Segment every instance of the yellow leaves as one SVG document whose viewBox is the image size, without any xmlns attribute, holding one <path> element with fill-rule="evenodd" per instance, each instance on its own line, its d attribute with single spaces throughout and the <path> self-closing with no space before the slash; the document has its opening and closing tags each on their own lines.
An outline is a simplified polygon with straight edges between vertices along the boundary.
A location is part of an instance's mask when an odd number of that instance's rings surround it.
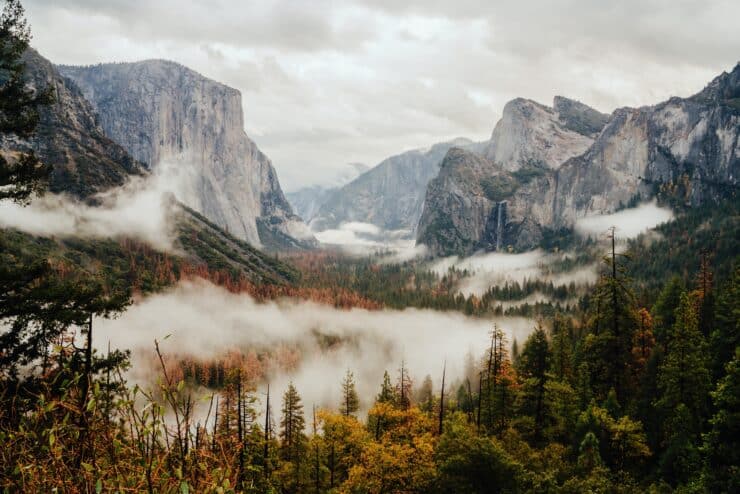
<svg viewBox="0 0 740 494">
<path fill-rule="evenodd" d="M 350 470 L 348 479 L 342 487 L 342 492 L 353 492 L 359 489 L 371 493 L 377 492 L 422 491 L 435 476 L 434 453 L 436 442 L 433 422 L 416 407 L 405 410 L 399 409 L 387 403 L 377 403 L 369 413 L 384 424 L 384 432 L 379 441 L 364 440 L 358 460 Z"/>
</svg>

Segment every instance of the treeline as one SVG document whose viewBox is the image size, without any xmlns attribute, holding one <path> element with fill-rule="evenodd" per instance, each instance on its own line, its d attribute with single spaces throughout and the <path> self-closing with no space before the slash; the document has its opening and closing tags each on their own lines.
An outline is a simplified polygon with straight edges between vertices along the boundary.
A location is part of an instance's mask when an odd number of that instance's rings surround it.
<svg viewBox="0 0 740 494">
<path fill-rule="evenodd" d="M 418 262 L 386 263 L 374 258 L 352 258 L 336 254 L 322 252 L 320 253 L 294 254 L 289 258 L 303 273 L 301 286 L 322 288 L 337 287 L 359 295 L 364 298 L 375 301 L 384 307 L 399 309 L 410 307 L 459 311 L 469 315 L 484 317 L 497 315 L 549 317 L 558 312 L 572 312 L 578 308 L 578 299 L 584 290 L 573 282 L 557 285 L 552 282 L 535 279 L 507 282 L 502 285 L 492 285 L 481 295 L 461 293 L 459 289 L 464 280 L 472 275 L 469 271 L 452 269 L 441 277 Z M 525 299 L 532 296 L 541 296 L 542 300 L 529 302 Z M 565 261 L 568 270 L 572 265 L 570 261 Z"/>
</svg>

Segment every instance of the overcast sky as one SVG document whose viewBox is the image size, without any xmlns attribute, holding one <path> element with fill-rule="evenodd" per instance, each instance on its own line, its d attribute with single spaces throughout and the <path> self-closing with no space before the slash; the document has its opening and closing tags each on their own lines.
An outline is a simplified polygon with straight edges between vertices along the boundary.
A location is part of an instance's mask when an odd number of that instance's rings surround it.
<svg viewBox="0 0 740 494">
<path fill-rule="evenodd" d="M 172 59 L 242 91 L 247 132 L 272 159 L 285 191 L 330 180 L 350 161 L 373 165 L 390 155 L 460 136 L 481 140 L 489 136 L 505 102 L 519 95 L 550 104 L 554 95 L 570 96 L 607 113 L 618 107 L 651 104 L 675 95 L 687 96 L 701 89 L 709 80 L 740 61 L 740 1 L 699 1 L 671 0 L 606 2 L 595 0 L 506 1 L 432 0 L 274 0 L 63 0 L 25 0 L 34 35 L 33 45 L 54 63 L 79 64 L 159 58 Z"/>
</svg>

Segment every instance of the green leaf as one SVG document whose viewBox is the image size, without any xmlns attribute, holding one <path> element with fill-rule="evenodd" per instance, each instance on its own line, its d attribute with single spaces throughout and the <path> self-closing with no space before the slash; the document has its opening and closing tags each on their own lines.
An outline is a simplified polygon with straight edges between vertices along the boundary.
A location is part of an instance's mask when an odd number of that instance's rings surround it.
<svg viewBox="0 0 740 494">
<path fill-rule="evenodd" d="M 100 478 L 98 478 L 96 482 L 95 488 L 96 494 L 100 494 L 102 491 L 102 479 Z"/>
<path fill-rule="evenodd" d="M 182 481 L 180 484 L 180 493 L 183 494 L 189 494 L 189 486 L 186 481 Z"/>
<path fill-rule="evenodd" d="M 53 431 L 52 430 L 49 434 L 49 447 L 52 448 L 53 448 L 56 439 L 55 435 Z"/>
<path fill-rule="evenodd" d="M 94 471 L 93 470 L 93 466 L 88 463 L 84 462 L 82 462 L 81 465 L 85 471 L 90 472 Z"/>
</svg>

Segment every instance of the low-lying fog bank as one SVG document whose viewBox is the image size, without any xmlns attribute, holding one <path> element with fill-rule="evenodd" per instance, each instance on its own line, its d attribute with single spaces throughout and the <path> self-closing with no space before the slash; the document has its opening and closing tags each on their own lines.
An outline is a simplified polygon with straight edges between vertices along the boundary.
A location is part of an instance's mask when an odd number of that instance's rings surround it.
<svg viewBox="0 0 740 494">
<path fill-rule="evenodd" d="M 265 364 L 265 374 L 276 397 L 286 389 L 288 381 L 294 381 L 307 406 L 337 407 L 340 400 L 341 380 L 347 368 L 355 374 L 359 396 L 365 397 L 377 395 L 385 369 L 395 379 L 402 360 L 418 384 L 427 374 L 431 375 L 438 390 L 443 364 L 446 359 L 448 383 L 464 377 L 470 353 L 479 359 L 488 344 L 488 333 L 495 322 L 513 339 L 523 342 L 534 326 L 534 321 L 524 318 L 476 319 L 458 313 L 416 309 L 371 311 L 358 309 L 339 310 L 329 306 L 294 300 L 258 303 L 246 295 L 237 295 L 205 282 L 187 282 L 163 293 L 148 297 L 136 303 L 117 319 L 96 321 L 95 343 L 102 352 L 110 342 L 113 348 L 131 348 L 133 364 L 130 376 L 133 382 L 150 383 L 155 380 L 154 339 L 159 340 L 163 353 L 202 359 L 217 358 L 229 352 L 273 351 L 280 355 Z M 363 410 L 372 403 L 362 403 Z"/>
</svg>

